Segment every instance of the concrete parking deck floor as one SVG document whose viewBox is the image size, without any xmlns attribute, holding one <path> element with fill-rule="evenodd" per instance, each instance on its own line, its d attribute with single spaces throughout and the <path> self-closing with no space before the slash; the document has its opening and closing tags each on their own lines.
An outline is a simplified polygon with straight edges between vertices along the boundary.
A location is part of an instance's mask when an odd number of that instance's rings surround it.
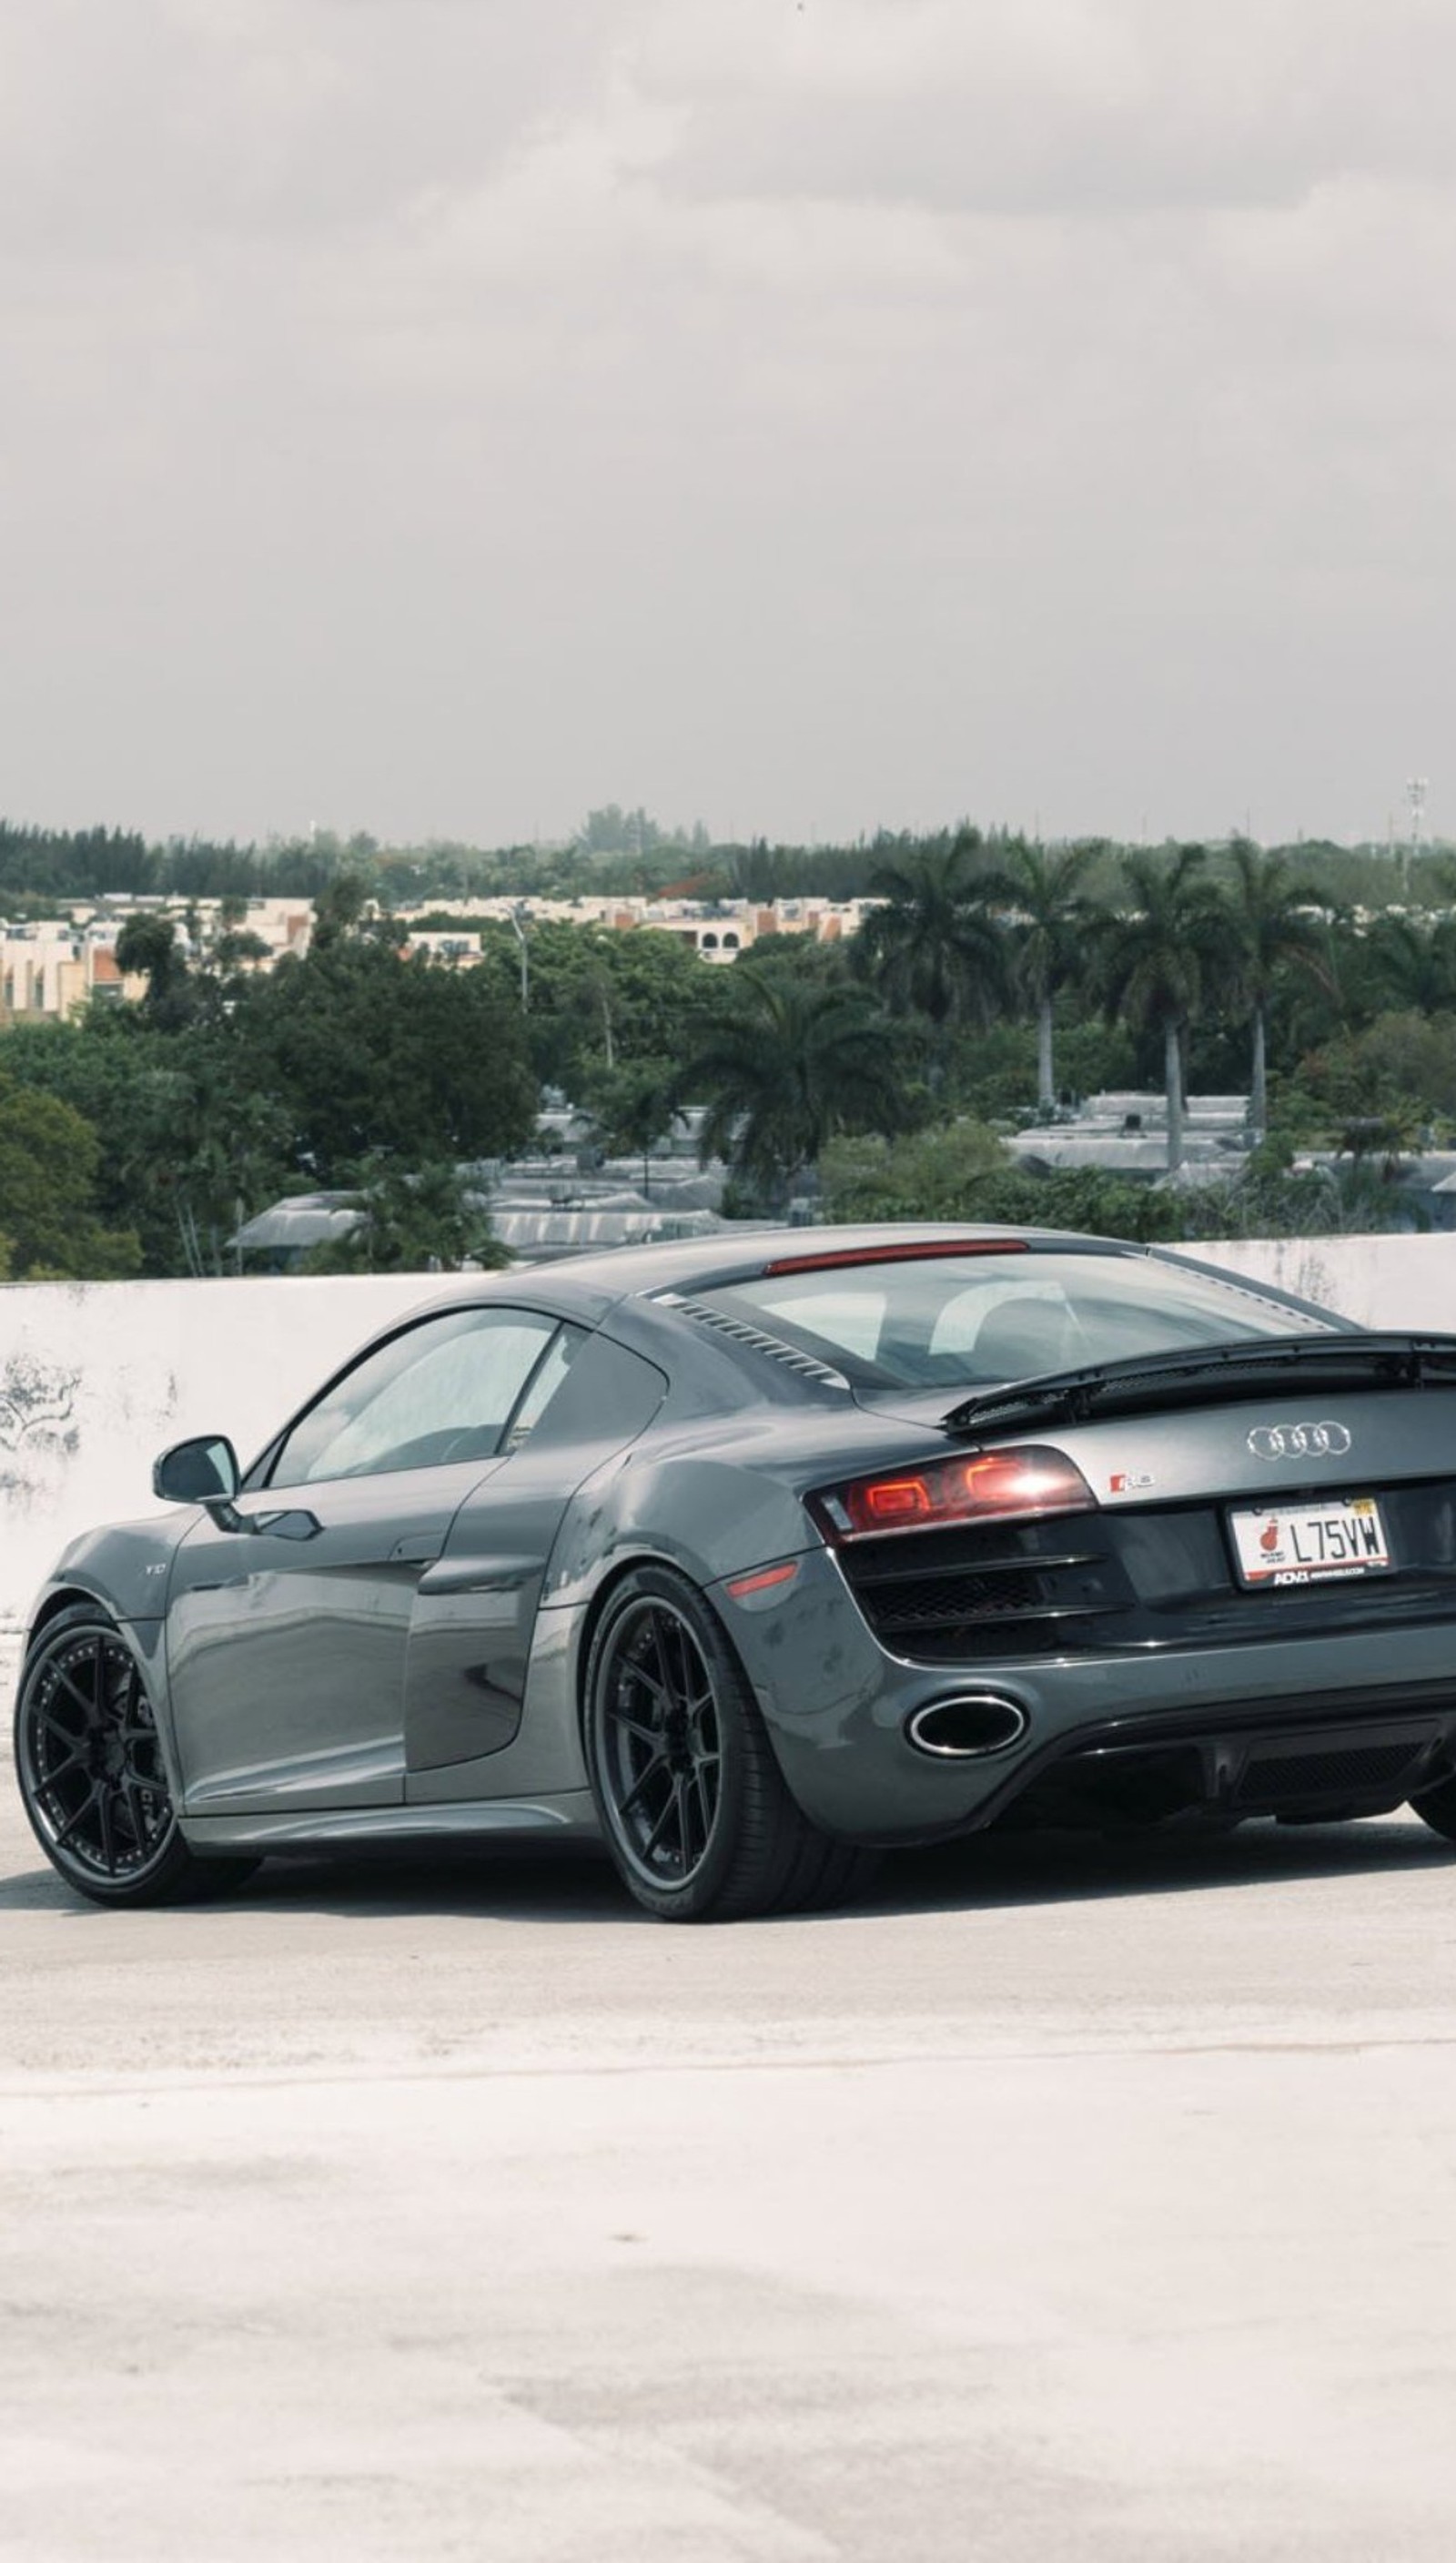
<svg viewBox="0 0 1456 2563">
<path fill-rule="evenodd" d="M 1258 1827 L 1220 1843 L 1009 1844 L 893 1867 L 870 1904 L 840 1917 L 684 1933 L 638 1919 L 592 1865 L 270 1871 L 224 1907 L 124 1917 L 78 1905 L 43 1867 L 5 1777 L 0 1828 L 0 2552 L 45 2563 L 499 2557 L 530 2563 L 1168 2563 L 1240 2557 L 1447 2563 L 1456 2534 L 1456 1876 L 1451 1856 L 1411 1820 L 1299 1834 Z"/>
</svg>

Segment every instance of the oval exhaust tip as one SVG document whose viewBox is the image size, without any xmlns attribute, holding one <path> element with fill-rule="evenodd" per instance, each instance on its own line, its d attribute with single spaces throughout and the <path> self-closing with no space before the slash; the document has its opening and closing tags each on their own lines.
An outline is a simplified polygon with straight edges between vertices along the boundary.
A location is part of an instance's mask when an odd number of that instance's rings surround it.
<svg viewBox="0 0 1456 2563">
<path fill-rule="evenodd" d="M 905 1724 L 909 1741 L 920 1751 L 939 1758 L 980 1758 L 1005 1750 L 1025 1735 L 1029 1720 L 1020 1704 L 1000 1694 L 978 1691 L 931 1702 L 913 1712 Z"/>
</svg>

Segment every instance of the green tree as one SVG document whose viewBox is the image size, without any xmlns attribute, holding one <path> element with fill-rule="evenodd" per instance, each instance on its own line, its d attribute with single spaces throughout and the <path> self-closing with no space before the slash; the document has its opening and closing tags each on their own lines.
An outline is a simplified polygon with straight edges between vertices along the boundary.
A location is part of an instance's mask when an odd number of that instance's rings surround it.
<svg viewBox="0 0 1456 2563">
<path fill-rule="evenodd" d="M 459 1269 L 467 1263 L 487 1270 L 508 1266 L 511 1257 L 494 1235 L 486 1205 L 452 1164 L 431 1164 L 408 1170 L 377 1155 L 361 1166 L 350 1204 L 361 1214 L 354 1232 L 313 1250 L 304 1267 L 311 1273 L 382 1273 Z"/>
<path fill-rule="evenodd" d="M 418 956 L 406 960 L 379 939 L 340 937 L 240 986 L 230 1019 L 232 1055 L 239 1080 L 276 1099 L 289 1125 L 291 1163 L 318 1184 L 336 1183 L 361 1160 L 379 1152 L 410 1166 L 506 1155 L 523 1145 L 533 1125 L 537 1091 L 525 1056 L 520 1012 L 484 969 L 455 971 Z"/>
<path fill-rule="evenodd" d="M 837 1130 L 896 1127 L 907 1117 L 905 1089 L 888 1031 L 862 990 L 847 986 L 821 990 L 783 970 L 737 965 L 722 1016 L 685 1065 L 677 1089 L 682 1100 L 708 1104 L 699 1139 L 702 1155 L 719 1154 L 771 1205 L 780 1208 Z"/>
<path fill-rule="evenodd" d="M 1282 974 L 1292 967 L 1329 987 L 1328 931 L 1321 917 L 1308 912 L 1318 893 L 1312 885 L 1295 879 L 1285 858 L 1240 841 L 1231 848 L 1234 876 L 1228 899 L 1234 932 L 1226 989 L 1232 1000 L 1248 1005 L 1252 1022 L 1250 1121 L 1255 1140 L 1263 1140 L 1268 1130 L 1267 1034 L 1270 1004 Z"/>
<path fill-rule="evenodd" d="M 348 865 L 336 872 L 315 896 L 311 950 L 322 951 L 370 932 L 365 916 L 374 894 L 374 886 L 368 873 L 356 865 Z"/>
<path fill-rule="evenodd" d="M 1367 938 L 1368 962 L 1382 1007 L 1396 1012 L 1413 1011 L 1431 1014 L 1456 1011 L 1456 920 L 1447 917 L 1429 926 L 1407 915 L 1387 913 L 1376 918 Z"/>
<path fill-rule="evenodd" d="M 943 1087 L 950 1031 L 959 1024 L 986 1025 L 1005 1002 L 1009 985 L 1009 949 L 1004 929 L 994 909 L 995 885 L 989 884 L 979 841 L 973 835 L 878 867 L 871 887 L 886 903 L 868 915 L 859 935 L 856 958 L 896 1016 L 923 1016 L 930 1028 L 931 1084 L 936 1091 Z"/>
<path fill-rule="evenodd" d="M 820 1177 L 825 1213 L 831 1219 L 848 1221 L 959 1220 L 973 1215 L 969 1207 L 988 1177 L 1001 1173 L 1007 1166 L 1007 1154 L 999 1136 L 983 1122 L 962 1118 L 890 1140 L 877 1131 L 829 1139 L 820 1156 Z"/>
<path fill-rule="evenodd" d="M 220 1272 L 232 1266 L 227 1242 L 242 1218 L 262 1209 L 297 1176 L 288 1114 L 239 1041 L 231 1016 L 200 1017 L 167 1032 L 148 1021 L 142 1009 L 99 1006 L 70 1025 L 19 1024 L 0 1038 L 0 1056 L 18 1082 L 66 1101 L 93 1126 L 100 1149 L 94 1189 L 102 1221 L 135 1232 L 147 1275 Z"/>
<path fill-rule="evenodd" d="M 269 947 L 264 938 L 247 926 L 248 902 L 242 895 L 228 894 L 220 901 L 217 930 L 211 957 L 216 971 L 225 976 L 235 973 L 244 963 L 257 962 L 268 958 Z"/>
<path fill-rule="evenodd" d="M 1365 1118 L 1391 1119 L 1403 1110 L 1420 1122 L 1456 1117 L 1456 1013 L 1428 1015 L 1412 1011 L 1383 1014 L 1359 1032 L 1342 1036 L 1307 1057 L 1300 1069 L 1300 1092 L 1311 1100 L 1328 1136 Z"/>
<path fill-rule="evenodd" d="M 118 931 L 115 947 L 116 966 L 126 975 L 142 975 L 147 983 L 142 1003 L 149 1021 L 160 1028 L 173 1028 L 190 1019 L 195 1007 L 186 955 L 177 939 L 174 919 L 158 911 L 143 911 L 127 917 Z"/>
<path fill-rule="evenodd" d="M 650 1194 L 650 1152 L 658 1140 L 667 1137 L 677 1116 L 677 1089 L 681 1071 L 673 1060 L 661 1058 L 638 1058 L 600 1076 L 589 1089 L 588 1104 L 597 1136 L 605 1154 L 640 1155 L 644 1197 Z"/>
<path fill-rule="evenodd" d="M 1057 993 L 1085 972 L 1092 933 L 1103 914 L 1088 895 L 1087 886 L 1102 849 L 1092 845 L 1048 850 L 1039 845 L 1023 844 L 1010 848 L 1001 861 L 994 891 L 1003 896 L 1013 912 L 1010 922 L 1014 978 L 1031 1003 L 1037 1031 L 1037 1102 L 1046 1110 L 1056 1103 L 1053 1053 L 1053 1008 Z"/>
<path fill-rule="evenodd" d="M 1198 1010 L 1210 974 L 1226 955 L 1228 926 L 1204 878 L 1204 849 L 1184 846 L 1169 865 L 1145 855 L 1127 857 L 1123 877 L 1135 903 L 1110 917 L 1101 943 L 1100 976 L 1108 1018 L 1119 1018 L 1162 1035 L 1168 1117 L 1168 1167 L 1175 1171 L 1183 1157 L 1183 1043 L 1188 1023 Z"/>
<path fill-rule="evenodd" d="M 828 1216 L 850 1220 L 958 1220 L 1127 1238 L 1143 1242 L 1177 1240 L 1183 1232 L 1183 1203 L 1178 1197 L 1096 1169 L 1035 1170 L 1014 1162 L 993 1131 L 972 1121 L 956 1121 L 890 1145 L 881 1137 L 838 1138 L 825 1145 L 819 1167 Z"/>
<path fill-rule="evenodd" d="M 122 1278 L 137 1271 L 140 1251 L 134 1234 L 105 1228 L 95 1213 L 94 1186 L 99 1151 L 96 1135 L 81 1115 L 57 1097 L 26 1088 L 0 1073 L 0 1230 L 7 1276 L 16 1280 Z"/>
<path fill-rule="evenodd" d="M 594 1078 L 644 1058 L 684 1055 L 714 1002 L 715 971 L 677 936 L 648 927 L 621 931 L 548 919 L 527 926 L 525 1036 L 536 1077 L 583 1100 Z M 510 928 L 491 921 L 481 933 L 486 962 L 502 998 L 521 1011 L 520 949 Z"/>
</svg>

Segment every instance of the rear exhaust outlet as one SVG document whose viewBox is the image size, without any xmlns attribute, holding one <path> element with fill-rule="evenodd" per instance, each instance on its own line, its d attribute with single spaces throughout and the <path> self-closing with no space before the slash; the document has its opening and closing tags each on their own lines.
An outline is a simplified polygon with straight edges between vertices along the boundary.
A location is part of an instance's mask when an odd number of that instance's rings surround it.
<svg viewBox="0 0 1456 2563">
<path fill-rule="evenodd" d="M 907 1739 L 920 1751 L 937 1758 L 961 1759 L 985 1757 L 1006 1750 L 1024 1735 L 1029 1723 L 1026 1711 L 1015 1701 L 995 1692 L 972 1692 L 931 1702 L 913 1712 L 906 1722 Z"/>
</svg>

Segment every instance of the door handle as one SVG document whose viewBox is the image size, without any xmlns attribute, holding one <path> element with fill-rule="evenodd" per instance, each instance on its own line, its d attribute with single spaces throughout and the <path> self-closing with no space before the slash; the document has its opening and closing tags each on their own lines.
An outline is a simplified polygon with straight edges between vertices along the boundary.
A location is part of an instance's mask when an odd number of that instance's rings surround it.
<svg viewBox="0 0 1456 2563">
<path fill-rule="evenodd" d="M 443 1534 L 437 1532 L 424 1532 L 403 1536 L 389 1552 L 389 1563 L 409 1562 L 430 1565 L 440 1557 Z"/>
<path fill-rule="evenodd" d="M 545 1558 L 509 1556 L 446 1558 L 431 1566 L 421 1580 L 420 1593 L 435 1595 L 505 1592 L 521 1589 L 544 1571 Z"/>
</svg>

